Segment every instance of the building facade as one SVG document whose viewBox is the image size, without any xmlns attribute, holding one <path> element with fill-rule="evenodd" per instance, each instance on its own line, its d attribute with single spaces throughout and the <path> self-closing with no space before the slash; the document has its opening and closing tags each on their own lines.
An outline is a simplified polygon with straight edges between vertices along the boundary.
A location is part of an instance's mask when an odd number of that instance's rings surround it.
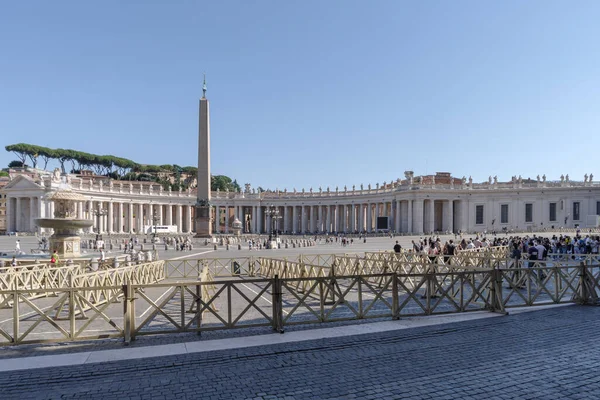
<svg viewBox="0 0 600 400">
<path fill-rule="evenodd" d="M 387 231 L 408 234 L 439 232 L 468 232 L 514 230 L 521 231 L 579 227 L 584 228 L 597 228 L 600 212 L 600 182 L 594 182 L 586 176 L 584 181 L 570 181 L 568 176 L 556 181 L 512 179 L 508 182 L 499 182 L 495 179 L 480 183 L 454 178 L 448 173 L 417 177 L 407 172 L 405 179 L 390 183 L 331 190 L 271 191 L 258 193 L 247 185 L 242 193 L 212 191 L 210 205 L 213 214 L 212 231 L 216 234 L 228 234 L 235 219 L 242 221 L 245 233 L 269 233 L 274 229 L 287 234 L 344 233 Z M 164 190 L 157 183 L 121 181 L 68 176 L 72 189 L 87 198 L 77 206 L 77 218 L 94 219 L 93 232 L 128 235 L 148 233 L 147 226 L 164 225 L 175 226 L 179 234 L 193 234 L 197 196 L 195 190 L 173 192 Z M 51 191 L 52 173 L 46 172 L 34 177 L 23 175 L 15 177 L 2 190 L 2 202 L 6 204 L 6 232 L 44 233 L 35 225 L 35 219 L 53 215 L 53 205 L 45 199 Z M 272 218 L 274 209 L 278 218 Z"/>
<path fill-rule="evenodd" d="M 2 193 L 2 189 L 10 182 L 10 177 L 1 176 L 0 179 L 0 234 L 4 234 L 7 232 L 6 227 L 6 194 Z"/>
</svg>

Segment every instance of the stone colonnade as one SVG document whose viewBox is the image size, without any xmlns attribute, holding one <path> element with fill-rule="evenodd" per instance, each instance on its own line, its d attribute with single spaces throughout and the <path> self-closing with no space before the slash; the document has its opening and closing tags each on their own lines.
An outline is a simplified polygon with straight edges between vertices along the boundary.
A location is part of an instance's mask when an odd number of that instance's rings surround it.
<svg viewBox="0 0 600 400">
<path fill-rule="evenodd" d="M 193 233 L 194 227 L 195 208 L 190 205 L 172 204 L 121 202 L 94 200 L 89 200 L 84 203 L 77 205 L 78 218 L 94 220 L 93 231 L 101 233 L 126 234 L 134 234 L 153 233 L 151 226 L 175 226 L 178 233 Z M 164 230 L 157 233 L 166 233 Z"/>
<path fill-rule="evenodd" d="M 376 202 L 354 202 L 348 203 L 338 202 L 334 204 L 292 205 L 275 203 L 266 205 L 216 205 L 214 209 L 215 220 L 214 233 L 228 233 L 235 217 L 243 223 L 244 231 L 254 233 L 270 233 L 273 229 L 285 233 L 334 233 L 372 232 L 386 230 L 391 230 L 401 233 L 412 233 L 465 230 L 467 226 L 466 215 L 467 217 L 466 203 L 459 200 L 399 200 Z M 266 210 L 273 208 L 277 210 L 278 218 L 274 219 Z"/>
<path fill-rule="evenodd" d="M 127 234 L 150 233 L 150 227 L 154 225 L 161 226 L 167 225 L 176 226 L 177 233 L 193 233 L 194 226 L 195 209 L 192 205 L 148 203 L 137 203 L 129 201 L 88 200 L 76 203 L 76 219 L 91 219 L 95 222 L 91 230 L 96 233 Z M 45 201 L 43 196 L 25 197 L 14 197 L 8 196 L 6 200 L 7 232 L 34 232 L 40 230 L 35 223 L 36 218 L 53 218 L 54 212 L 54 203 Z"/>
</svg>

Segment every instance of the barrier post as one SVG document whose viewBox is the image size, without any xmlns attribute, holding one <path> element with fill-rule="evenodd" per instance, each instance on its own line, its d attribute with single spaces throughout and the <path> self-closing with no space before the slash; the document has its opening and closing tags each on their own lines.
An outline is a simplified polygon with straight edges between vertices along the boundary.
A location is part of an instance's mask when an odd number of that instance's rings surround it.
<svg viewBox="0 0 600 400">
<path fill-rule="evenodd" d="M 499 268 L 495 268 L 490 271 L 491 276 L 490 277 L 489 287 L 490 295 L 490 303 L 489 307 L 492 312 L 506 313 L 503 302 L 502 285 L 502 272 Z"/>
<path fill-rule="evenodd" d="M 201 337 L 201 333 L 202 313 L 200 312 L 201 302 L 201 298 L 202 294 L 201 285 L 196 285 L 195 289 L 196 289 L 195 297 L 196 309 L 196 321 L 197 335 Z"/>
<path fill-rule="evenodd" d="M 74 291 L 75 291 L 73 279 L 73 275 L 72 272 L 69 276 L 69 305 L 68 309 L 69 313 L 69 339 L 75 339 L 75 332 L 76 328 L 75 323 L 75 295 Z"/>
<path fill-rule="evenodd" d="M 594 282 L 594 278 L 590 272 L 589 272 L 585 262 L 581 261 L 579 265 L 579 280 L 577 289 L 577 296 L 574 300 L 581 305 L 598 304 L 598 298 Z"/>
<path fill-rule="evenodd" d="M 18 284 L 18 280 L 14 278 L 13 285 L 14 283 L 13 302 L 13 338 L 12 342 L 16 344 L 19 340 L 19 324 L 20 320 L 19 311 L 19 303 Z"/>
<path fill-rule="evenodd" d="M 272 296 L 273 330 L 278 331 L 280 333 L 284 333 L 283 325 L 282 300 L 282 283 L 277 274 L 272 281 L 273 289 Z"/>
<path fill-rule="evenodd" d="M 398 276 L 395 272 L 392 276 L 392 320 L 400 320 L 399 303 L 398 280 Z"/>
<path fill-rule="evenodd" d="M 124 295 L 124 329 L 124 341 L 126 345 L 129 345 L 131 341 L 135 340 L 135 322 L 134 299 L 134 290 L 133 285 L 129 282 L 128 282 L 122 286 L 122 290 Z"/>
</svg>

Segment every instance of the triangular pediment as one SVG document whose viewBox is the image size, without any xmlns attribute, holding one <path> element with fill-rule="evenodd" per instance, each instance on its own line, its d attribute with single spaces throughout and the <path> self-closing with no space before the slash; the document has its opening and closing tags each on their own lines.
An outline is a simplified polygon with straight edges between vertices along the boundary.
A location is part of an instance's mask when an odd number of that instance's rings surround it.
<svg viewBox="0 0 600 400">
<path fill-rule="evenodd" d="M 16 190 L 23 190 L 34 189 L 38 190 L 44 187 L 37 183 L 30 177 L 24 175 L 20 175 L 15 178 L 8 183 L 3 189 L 3 191 Z"/>
</svg>

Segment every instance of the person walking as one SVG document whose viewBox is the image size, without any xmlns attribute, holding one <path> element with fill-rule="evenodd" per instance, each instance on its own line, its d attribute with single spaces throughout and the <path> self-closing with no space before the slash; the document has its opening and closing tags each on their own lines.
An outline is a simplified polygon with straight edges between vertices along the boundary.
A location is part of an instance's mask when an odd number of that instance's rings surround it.
<svg viewBox="0 0 600 400">
<path fill-rule="evenodd" d="M 54 265 L 58 264 L 59 260 L 59 257 L 57 253 L 57 249 L 56 251 L 55 249 L 51 257 L 50 263 L 53 265 Z"/>
<path fill-rule="evenodd" d="M 395 253 L 400 253 L 401 251 L 401 246 L 397 240 L 393 248 L 393 249 Z"/>
<path fill-rule="evenodd" d="M 19 255 L 21 251 L 20 244 L 20 240 L 17 240 L 15 246 L 15 255 Z"/>
</svg>

